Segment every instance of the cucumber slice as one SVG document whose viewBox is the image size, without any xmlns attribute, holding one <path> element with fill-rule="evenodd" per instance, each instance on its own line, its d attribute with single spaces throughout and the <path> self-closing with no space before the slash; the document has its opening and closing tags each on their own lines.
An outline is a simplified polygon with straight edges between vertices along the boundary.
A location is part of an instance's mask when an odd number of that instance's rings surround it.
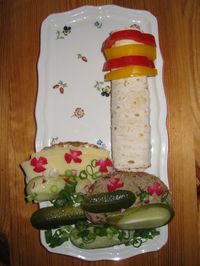
<svg viewBox="0 0 200 266">
<path fill-rule="evenodd" d="M 83 240 L 85 239 L 79 236 L 80 231 L 76 229 L 76 228 L 71 231 L 70 235 L 70 239 L 73 245 L 74 245 L 79 248 L 86 249 L 91 249 L 104 248 L 122 244 L 123 242 L 119 240 L 118 235 L 119 234 L 114 235 L 110 238 L 107 236 L 101 236 L 95 235 L 94 228 L 93 226 L 87 228 L 89 236 L 87 240 Z"/>
<path fill-rule="evenodd" d="M 119 228 L 122 229 L 144 229 L 160 227 L 168 223 L 172 218 L 174 214 L 174 212 L 171 206 L 165 204 L 159 203 L 155 203 L 157 204 L 151 204 L 143 206 L 134 207 L 130 208 L 123 212 L 115 212 L 110 214 L 109 212 L 107 215 L 107 222 L 112 225 L 114 225 Z"/>
<path fill-rule="evenodd" d="M 89 212 L 98 213 L 111 212 L 119 210 L 123 208 L 125 209 L 130 207 L 134 203 L 136 199 L 135 194 L 130 191 L 124 190 L 116 190 L 112 192 L 110 192 L 100 193 L 85 197 L 85 199 L 81 202 L 81 206 L 84 210 Z"/>
<path fill-rule="evenodd" d="M 68 206 L 61 207 L 57 207 L 51 206 L 53 207 L 47 207 L 39 209 L 31 215 L 31 222 L 34 227 L 38 229 L 43 230 L 53 229 L 63 225 L 72 224 L 73 224 L 78 220 L 85 219 L 85 215 L 83 210 L 82 209 L 78 207 Z"/>
<path fill-rule="evenodd" d="M 65 187 L 66 183 L 64 180 L 65 178 L 65 176 L 59 176 L 55 178 L 50 177 L 38 176 L 39 177 L 34 177 L 34 178 L 30 180 L 26 187 L 27 199 L 29 201 L 39 202 L 52 200 L 55 199 L 59 192 Z"/>
</svg>

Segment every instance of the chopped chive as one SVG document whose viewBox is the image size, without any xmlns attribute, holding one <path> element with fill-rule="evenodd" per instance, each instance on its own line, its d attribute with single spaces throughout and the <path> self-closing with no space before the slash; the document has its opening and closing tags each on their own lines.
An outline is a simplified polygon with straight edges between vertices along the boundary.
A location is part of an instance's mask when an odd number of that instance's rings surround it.
<svg viewBox="0 0 200 266">
<path fill-rule="evenodd" d="M 52 235 L 52 230 L 49 230 L 45 231 L 45 239 L 48 245 L 51 241 Z"/>
<path fill-rule="evenodd" d="M 86 171 L 84 170 L 82 170 L 79 175 L 79 178 L 82 180 L 87 178 L 87 176 L 88 176 Z"/>
</svg>

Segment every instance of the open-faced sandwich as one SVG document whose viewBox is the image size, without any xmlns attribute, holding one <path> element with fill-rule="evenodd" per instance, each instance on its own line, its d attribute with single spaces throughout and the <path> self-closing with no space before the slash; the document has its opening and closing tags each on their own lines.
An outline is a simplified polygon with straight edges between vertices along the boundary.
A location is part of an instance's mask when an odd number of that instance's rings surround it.
<svg viewBox="0 0 200 266">
<path fill-rule="evenodd" d="M 87 177 L 87 183 L 85 187 L 81 184 L 82 188 L 78 190 L 87 190 L 87 186 L 91 184 L 97 178 L 102 176 L 108 172 L 109 167 L 112 167 L 112 163 L 109 157 L 109 152 L 105 149 L 100 148 L 93 144 L 78 142 L 66 142 L 64 143 L 60 143 L 43 149 L 42 151 L 32 154 L 30 160 L 22 163 L 21 166 L 26 176 L 26 186 L 27 200 L 36 202 L 47 201 L 55 199 L 60 191 L 65 188 L 66 183 L 68 183 L 68 177 L 78 178 L 81 180 Z"/>
</svg>

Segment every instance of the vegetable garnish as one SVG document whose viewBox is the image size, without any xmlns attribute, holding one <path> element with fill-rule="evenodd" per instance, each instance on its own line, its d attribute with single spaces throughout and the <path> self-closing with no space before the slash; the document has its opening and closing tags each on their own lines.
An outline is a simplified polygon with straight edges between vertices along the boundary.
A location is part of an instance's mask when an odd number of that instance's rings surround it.
<svg viewBox="0 0 200 266">
<path fill-rule="evenodd" d="M 80 205 L 80 203 L 83 199 L 84 197 L 82 193 L 76 193 L 75 190 L 77 183 L 77 177 L 72 175 L 71 172 L 72 171 L 67 171 L 66 174 L 66 183 L 64 189 L 61 190 L 55 200 L 51 201 L 52 204 L 56 207 L 61 207 L 67 204 L 75 206 Z"/>
<path fill-rule="evenodd" d="M 91 161 L 91 163 L 86 166 L 86 169 L 81 171 L 79 175 L 79 178 L 83 180 L 84 179 L 90 178 L 95 180 L 101 177 L 102 175 L 102 173 L 107 173 L 108 171 L 107 167 L 112 167 L 112 162 L 107 158 L 104 160 L 95 160 L 95 159 Z M 98 170 L 97 168 L 98 166 Z"/>
<path fill-rule="evenodd" d="M 136 76 L 153 76 L 157 75 L 157 70 L 154 68 L 147 67 L 143 66 L 126 66 L 128 67 L 123 67 L 116 70 L 114 70 L 110 72 L 105 75 L 105 80 L 107 81 L 111 80 L 115 80 L 125 78 Z"/>
<path fill-rule="evenodd" d="M 136 65 L 150 67 L 154 68 L 155 67 L 153 61 L 151 61 L 145 56 L 123 56 L 123 57 L 111 59 L 106 61 L 104 65 L 103 71 L 108 71 L 112 69 L 126 66 L 131 65 Z"/>
<path fill-rule="evenodd" d="M 107 184 L 107 188 L 109 192 L 114 191 L 118 188 L 122 188 L 124 185 L 123 181 L 119 178 L 112 178 L 110 182 Z"/>
<path fill-rule="evenodd" d="M 30 163 L 34 168 L 33 170 L 38 173 L 45 171 L 47 169 L 43 166 L 45 165 L 49 164 L 48 163 L 47 159 L 44 157 L 39 157 L 38 160 L 35 156 L 31 161 Z"/>
<path fill-rule="evenodd" d="M 47 244 L 49 244 L 49 247 L 54 248 L 61 245 L 65 242 L 69 240 L 70 234 L 71 231 L 73 227 L 71 225 L 67 225 L 58 229 L 57 228 L 53 234 L 53 231 L 51 230 L 46 230 L 45 233 L 45 239 Z"/>
<path fill-rule="evenodd" d="M 74 150 L 70 149 L 70 153 L 65 153 L 64 157 L 66 162 L 69 164 L 70 163 L 73 161 L 75 163 L 81 163 L 82 159 L 81 159 L 78 157 L 82 155 L 82 151 L 76 150 Z"/>
<path fill-rule="evenodd" d="M 81 208 L 86 211 L 94 213 L 103 213 L 112 212 L 123 209 L 126 209 L 133 205 L 136 199 L 135 194 L 130 191 L 126 190 L 113 190 L 115 191 L 107 192 L 103 192 L 91 195 L 87 195 L 81 203 Z M 122 186 L 119 184 L 113 184 L 117 187 L 115 188 L 120 187 Z"/>
<path fill-rule="evenodd" d="M 142 43 L 154 46 L 156 46 L 155 39 L 153 35 L 147 33 L 143 33 L 137 30 L 129 29 L 125 30 L 123 30 L 115 32 L 114 32 L 107 38 L 103 44 L 102 49 L 110 48 L 117 42 L 115 41 L 124 40 L 133 40 Z"/>
<path fill-rule="evenodd" d="M 99 169 L 100 172 L 107 173 L 108 171 L 107 167 L 112 167 L 113 165 L 110 159 L 106 158 L 108 159 L 102 160 L 100 160 L 96 161 L 96 166 L 100 166 Z"/>
<path fill-rule="evenodd" d="M 79 247 L 83 248 L 87 248 L 88 243 L 90 248 L 96 248 L 96 247 L 101 239 L 105 241 L 109 241 L 109 243 L 112 243 L 112 238 L 114 243 L 118 238 L 118 244 L 123 244 L 127 246 L 131 245 L 136 248 L 140 247 L 141 245 L 149 239 L 153 239 L 160 234 L 160 231 L 154 228 L 152 229 L 123 230 L 119 229 L 114 226 L 108 225 L 94 225 L 86 220 L 79 221 L 73 226 L 69 225 L 61 227 L 55 230 L 56 231 L 50 230 L 45 230 L 45 238 L 48 245 L 52 248 L 59 246 L 70 239 L 74 242 L 78 241 Z"/>
<path fill-rule="evenodd" d="M 108 48 L 104 49 L 104 53 L 107 60 L 109 59 L 118 58 L 125 56 L 145 56 L 150 60 L 155 60 L 156 58 L 156 47 L 144 44 L 126 44 L 128 45 L 124 45 L 116 47 Z"/>
</svg>

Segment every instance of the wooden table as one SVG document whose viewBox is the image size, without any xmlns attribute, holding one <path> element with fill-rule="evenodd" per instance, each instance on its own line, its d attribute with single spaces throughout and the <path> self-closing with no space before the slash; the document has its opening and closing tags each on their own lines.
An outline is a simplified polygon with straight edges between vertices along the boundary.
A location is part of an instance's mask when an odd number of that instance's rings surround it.
<svg viewBox="0 0 200 266">
<path fill-rule="evenodd" d="M 198 222 L 198 205 L 196 189 L 195 168 L 195 161 L 200 165 L 200 67 L 200 4 L 199 0 L 184 1 L 162 0 L 93 1 L 35 0 L 1 0 L 0 5 L 0 11 L 1 47 L 0 52 L 1 72 L 0 103 L 1 124 L 0 137 L 1 141 L 0 150 L 0 244 L 0 254 L 5 260 L 7 255 L 6 251 L 7 243 L 9 247 L 11 265 L 21 266 L 52 265 L 94 265 L 98 266 L 115 265 L 121 265 L 125 266 L 132 265 L 178 265 L 198 265 L 199 260 L 198 255 L 199 250 L 198 241 L 200 234 L 200 219 Z M 105 4 L 114 4 L 136 9 L 145 9 L 153 13 L 158 19 L 159 28 L 160 44 L 164 61 L 164 82 L 168 108 L 169 156 L 168 170 L 170 187 L 173 196 L 176 215 L 169 226 L 169 236 L 168 243 L 159 251 L 138 256 L 118 262 L 106 261 L 88 262 L 73 258 L 49 253 L 39 244 L 39 234 L 30 224 L 30 216 L 37 206 L 32 204 L 27 205 L 24 200 L 24 177 L 20 168 L 19 163 L 29 158 L 29 154 L 34 151 L 34 142 L 36 127 L 34 116 L 34 112 L 37 89 L 37 77 L 36 66 L 39 53 L 39 36 L 41 22 L 51 13 L 66 11 L 84 5 L 103 5 Z"/>
</svg>

